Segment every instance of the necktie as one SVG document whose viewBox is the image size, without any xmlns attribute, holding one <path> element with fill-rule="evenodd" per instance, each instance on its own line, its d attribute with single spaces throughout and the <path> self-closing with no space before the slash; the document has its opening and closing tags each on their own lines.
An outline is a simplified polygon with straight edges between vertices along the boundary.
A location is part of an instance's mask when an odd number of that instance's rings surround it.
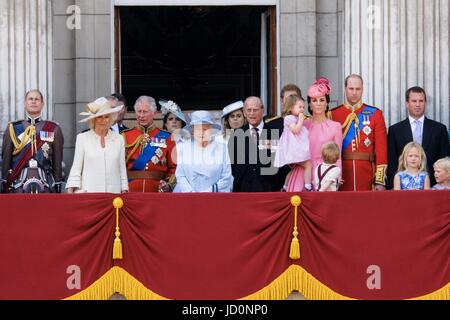
<svg viewBox="0 0 450 320">
<path fill-rule="evenodd" d="M 414 130 L 413 134 L 414 142 L 419 143 L 417 144 L 422 144 L 422 137 L 421 122 L 417 120 L 414 120 L 415 127 Z"/>
<path fill-rule="evenodd" d="M 251 131 L 251 136 L 255 144 L 258 144 L 258 138 L 259 140 L 258 133 L 258 128 L 252 128 Z"/>
</svg>

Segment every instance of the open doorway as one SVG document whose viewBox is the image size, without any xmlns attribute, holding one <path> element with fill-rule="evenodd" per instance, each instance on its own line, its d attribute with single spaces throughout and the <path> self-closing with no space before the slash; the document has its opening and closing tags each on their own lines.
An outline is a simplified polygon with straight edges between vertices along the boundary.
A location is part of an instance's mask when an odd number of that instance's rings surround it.
<svg viewBox="0 0 450 320">
<path fill-rule="evenodd" d="M 266 103 L 269 115 L 276 108 L 276 49 L 274 7 L 258 6 L 128 6 L 116 8 L 116 90 L 125 93 L 131 107 L 138 96 L 145 94 L 160 99 L 170 99 L 175 101 L 185 110 L 196 110 L 201 109 L 220 110 L 228 104 L 252 95 L 262 96 Z"/>
</svg>

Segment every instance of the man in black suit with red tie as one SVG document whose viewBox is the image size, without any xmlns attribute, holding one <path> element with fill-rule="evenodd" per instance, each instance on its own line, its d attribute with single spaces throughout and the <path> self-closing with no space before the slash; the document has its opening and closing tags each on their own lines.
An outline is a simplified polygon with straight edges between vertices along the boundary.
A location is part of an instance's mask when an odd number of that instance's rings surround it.
<svg viewBox="0 0 450 320">
<path fill-rule="evenodd" d="M 390 127 L 388 133 L 388 187 L 393 188 L 393 180 L 398 168 L 398 159 L 407 143 L 414 141 L 422 145 L 427 158 L 427 167 L 430 178 L 431 185 L 435 184 L 433 165 L 437 160 L 450 155 L 450 146 L 446 126 L 438 122 L 428 119 L 425 115 L 425 109 L 427 100 L 425 90 L 420 87 L 412 87 L 406 91 L 406 104 L 409 114 L 408 118 Z"/>
</svg>

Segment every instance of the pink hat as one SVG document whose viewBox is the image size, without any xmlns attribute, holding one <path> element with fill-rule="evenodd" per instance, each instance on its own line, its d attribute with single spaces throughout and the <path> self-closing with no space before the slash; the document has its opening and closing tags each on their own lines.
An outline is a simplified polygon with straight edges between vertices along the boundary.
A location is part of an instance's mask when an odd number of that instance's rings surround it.
<svg viewBox="0 0 450 320">
<path fill-rule="evenodd" d="M 321 78 L 315 81 L 309 88 L 307 92 L 307 96 L 311 98 L 317 98 L 322 96 L 329 95 L 331 91 L 331 87 L 328 79 L 321 77 Z"/>
</svg>

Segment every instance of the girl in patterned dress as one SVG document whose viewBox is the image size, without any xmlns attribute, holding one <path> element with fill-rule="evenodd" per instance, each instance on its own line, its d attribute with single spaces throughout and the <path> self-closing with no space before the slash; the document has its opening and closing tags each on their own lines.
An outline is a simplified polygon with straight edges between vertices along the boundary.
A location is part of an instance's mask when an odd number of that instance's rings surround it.
<svg viewBox="0 0 450 320">
<path fill-rule="evenodd" d="M 414 142 L 410 142 L 405 146 L 401 155 L 399 158 L 399 166 L 398 171 L 394 178 L 394 190 L 426 190 L 430 189 L 430 180 L 426 168 L 426 155 L 421 145 Z"/>
</svg>

